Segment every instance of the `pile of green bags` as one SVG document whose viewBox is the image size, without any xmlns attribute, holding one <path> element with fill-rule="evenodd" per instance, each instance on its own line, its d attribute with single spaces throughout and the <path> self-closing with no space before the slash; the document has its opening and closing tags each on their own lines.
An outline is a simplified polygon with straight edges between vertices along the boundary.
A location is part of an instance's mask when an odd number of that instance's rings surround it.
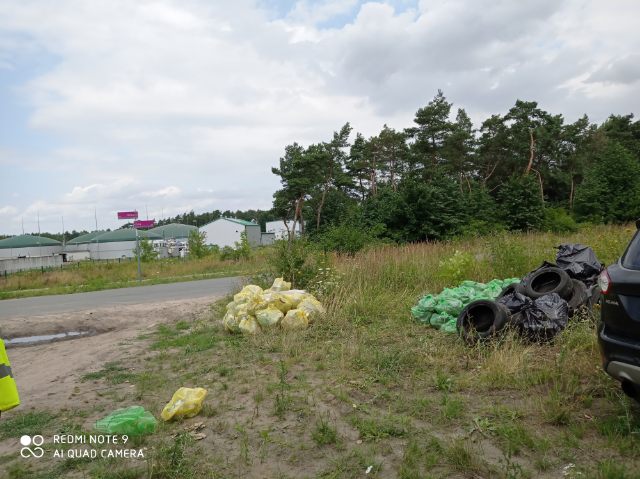
<svg viewBox="0 0 640 479">
<path fill-rule="evenodd" d="M 485 284 L 472 281 L 464 281 L 456 288 L 446 288 L 438 295 L 426 295 L 411 310 L 412 315 L 419 323 L 428 325 L 449 333 L 455 333 L 457 318 L 467 304 L 482 299 L 494 300 L 507 285 L 520 282 L 520 278 L 509 278 L 505 280 L 495 279 Z"/>
</svg>

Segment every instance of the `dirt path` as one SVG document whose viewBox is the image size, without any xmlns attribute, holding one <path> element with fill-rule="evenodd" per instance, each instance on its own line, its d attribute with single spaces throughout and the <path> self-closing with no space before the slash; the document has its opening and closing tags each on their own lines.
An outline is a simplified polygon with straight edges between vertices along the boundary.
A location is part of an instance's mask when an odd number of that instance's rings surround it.
<svg viewBox="0 0 640 479">
<path fill-rule="evenodd" d="M 21 410 L 59 408 L 66 403 L 72 406 L 71 400 L 89 403 L 93 397 L 92 391 L 81 386 L 80 378 L 88 372 L 102 369 L 105 363 L 126 359 L 141 343 L 135 340 L 139 335 L 152 330 L 160 323 L 172 323 L 205 314 L 215 297 L 202 298 L 161 303 L 110 307 L 81 312 L 13 318 L 3 322 L 1 331 L 4 338 L 50 334 L 70 331 L 91 332 L 92 336 L 31 346 L 11 347 L 8 352 L 21 397 Z"/>
</svg>

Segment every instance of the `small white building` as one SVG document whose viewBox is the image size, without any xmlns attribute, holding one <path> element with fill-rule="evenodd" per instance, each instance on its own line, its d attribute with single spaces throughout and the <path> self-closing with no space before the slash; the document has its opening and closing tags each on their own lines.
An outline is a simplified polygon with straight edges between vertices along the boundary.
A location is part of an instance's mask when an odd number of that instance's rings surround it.
<svg viewBox="0 0 640 479">
<path fill-rule="evenodd" d="M 226 246 L 234 247 L 236 243 L 240 243 L 242 232 L 246 233 L 248 242 L 253 247 L 261 245 L 261 230 L 259 224 L 234 218 L 220 218 L 199 228 L 201 232 L 206 233 L 206 243 L 210 245 L 216 245 L 222 248 Z"/>
<path fill-rule="evenodd" d="M 266 223 L 266 233 L 274 233 L 276 239 L 287 239 L 290 231 L 291 233 L 293 226 L 293 221 L 289 221 L 285 226 L 285 222 L 281 220 L 271 221 Z M 301 232 L 301 223 L 297 221 L 295 232 L 296 236 L 300 236 Z"/>
</svg>

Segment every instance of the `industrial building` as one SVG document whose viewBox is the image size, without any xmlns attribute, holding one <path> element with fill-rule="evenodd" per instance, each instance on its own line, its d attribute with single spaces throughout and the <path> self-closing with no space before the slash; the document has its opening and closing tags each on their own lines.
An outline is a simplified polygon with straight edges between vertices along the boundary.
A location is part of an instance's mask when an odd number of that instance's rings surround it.
<svg viewBox="0 0 640 479">
<path fill-rule="evenodd" d="M 131 258 L 135 257 L 136 241 L 136 230 L 132 228 L 124 228 L 97 235 L 88 244 L 91 260 L 102 260 L 124 258 Z M 162 240 L 161 235 L 147 231 L 138 230 L 139 240 Z"/>
<path fill-rule="evenodd" d="M 188 239 L 191 232 L 197 232 L 198 228 L 195 226 L 176 223 L 159 226 L 148 231 L 159 235 L 162 239 L 153 241 L 154 250 L 158 253 L 158 257 L 162 258 L 167 257 L 185 257 L 188 253 Z"/>
<path fill-rule="evenodd" d="M 90 251 L 88 246 L 94 238 L 106 232 L 104 231 L 95 231 L 93 232 L 87 233 L 76 237 L 66 242 L 64 246 L 63 253 L 73 253 L 81 251 Z"/>
<path fill-rule="evenodd" d="M 20 235 L 0 240 L 0 258 L 12 258 L 35 257 L 58 255 L 62 252 L 62 245 L 59 241 L 49 238 L 30 235 Z"/>
<path fill-rule="evenodd" d="M 292 232 L 293 226 L 293 221 L 290 221 L 285 225 L 284 221 L 280 220 L 275 221 L 271 221 L 266 223 L 265 228 L 267 233 L 273 233 L 276 239 L 287 239 L 289 232 Z M 296 236 L 300 236 L 301 232 L 301 223 L 297 221 L 295 231 Z"/>
<path fill-rule="evenodd" d="M 201 232 L 206 233 L 206 243 L 210 245 L 216 245 L 222 248 L 226 246 L 234 247 L 236 243 L 240 243 L 242 232 L 246 233 L 248 243 L 253 247 L 261 245 L 261 229 L 259 224 L 234 218 L 220 218 L 199 228 Z"/>
</svg>

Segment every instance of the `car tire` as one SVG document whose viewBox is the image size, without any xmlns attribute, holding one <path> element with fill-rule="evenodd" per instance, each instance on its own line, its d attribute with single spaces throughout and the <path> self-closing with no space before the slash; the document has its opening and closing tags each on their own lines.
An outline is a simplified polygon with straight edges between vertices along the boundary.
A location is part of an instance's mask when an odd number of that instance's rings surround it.
<svg viewBox="0 0 640 479">
<path fill-rule="evenodd" d="M 553 293 L 557 293 L 561 298 L 566 299 L 571 295 L 573 287 L 571 279 L 565 271 L 559 268 L 553 267 L 549 267 L 540 269 L 532 273 L 525 288 L 526 295 L 533 299 L 536 299 L 542 296 Z"/>
<path fill-rule="evenodd" d="M 572 288 L 571 295 L 566 299 L 568 304 L 569 310 L 569 315 L 571 316 L 581 307 L 587 305 L 590 298 L 588 292 L 586 285 L 582 282 L 573 278 L 571 281 L 573 286 Z"/>
<path fill-rule="evenodd" d="M 465 307 L 458 317 L 457 324 L 457 328 L 460 335 L 467 344 L 472 345 L 480 341 L 494 336 L 505 327 L 509 320 L 510 312 L 506 306 L 491 300 L 478 300 L 471 303 Z"/>
</svg>

